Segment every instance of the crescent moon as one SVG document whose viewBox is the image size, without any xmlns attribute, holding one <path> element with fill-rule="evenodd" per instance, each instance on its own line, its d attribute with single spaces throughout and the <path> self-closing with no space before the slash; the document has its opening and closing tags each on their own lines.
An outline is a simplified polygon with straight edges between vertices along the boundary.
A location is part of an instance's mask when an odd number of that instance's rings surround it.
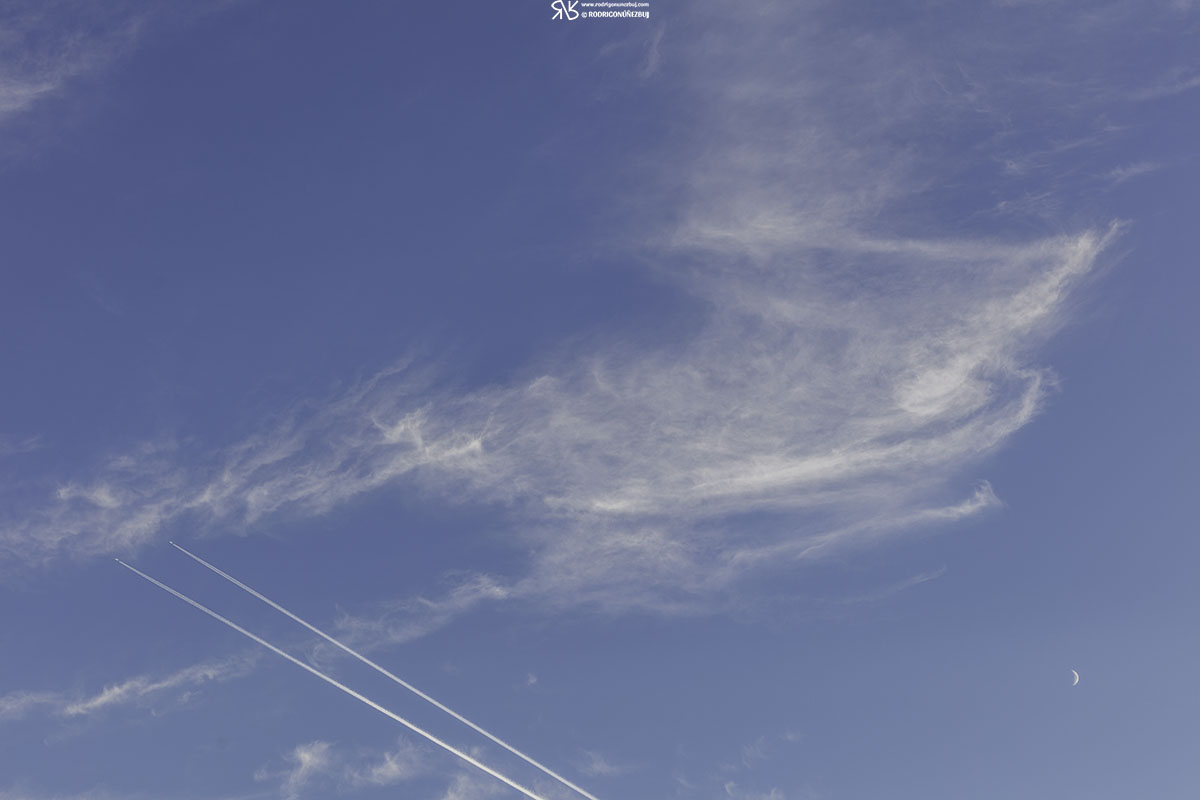
<svg viewBox="0 0 1200 800">
<path fill-rule="evenodd" d="M 1073 681 L 1072 686 L 1077 685 L 1079 681 L 1079 673 L 1072 669 Z"/>
</svg>

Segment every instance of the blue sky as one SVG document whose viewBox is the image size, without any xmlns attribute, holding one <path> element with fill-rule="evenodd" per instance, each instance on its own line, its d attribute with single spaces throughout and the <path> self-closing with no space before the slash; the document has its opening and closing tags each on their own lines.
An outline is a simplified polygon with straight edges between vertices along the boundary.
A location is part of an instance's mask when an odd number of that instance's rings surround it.
<svg viewBox="0 0 1200 800">
<path fill-rule="evenodd" d="M 650 2 L 650 19 L 557 19 L 549 2 L 442 4 L 227 2 L 187 5 L 12 1 L 0 14 L 0 800 L 202 800 L 402 797 L 427 800 L 521 797 L 520 793 L 120 568 L 114 557 L 141 568 L 548 800 L 583 796 L 361 664 L 170 547 L 178 541 L 602 800 L 1091 797 L 1193 797 L 1197 780 L 1198 546 L 1190 488 L 1197 478 L 1196 128 L 1200 115 L 1200 9 L 1190 2 Z"/>
</svg>

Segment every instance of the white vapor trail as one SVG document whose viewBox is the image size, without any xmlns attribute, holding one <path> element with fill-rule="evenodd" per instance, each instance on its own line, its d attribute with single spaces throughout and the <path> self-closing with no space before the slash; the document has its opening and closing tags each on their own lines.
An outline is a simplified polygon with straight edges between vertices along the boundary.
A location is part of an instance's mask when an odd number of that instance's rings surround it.
<svg viewBox="0 0 1200 800">
<path fill-rule="evenodd" d="M 594 795 L 499 738 L 347 645 L 316 627 L 237 579 L 172 541 L 171 545 L 186 555 L 327 641 L 454 718 L 571 789 L 590 800 L 599 800 Z"/>
<path fill-rule="evenodd" d="M 478 760 L 377 703 L 265 640 L 198 602 L 117 558 L 118 563 L 144 579 L 210 616 L 261 645 L 397 722 L 475 767 L 534 800 L 548 800 L 542 796 L 514 781 Z"/>
</svg>

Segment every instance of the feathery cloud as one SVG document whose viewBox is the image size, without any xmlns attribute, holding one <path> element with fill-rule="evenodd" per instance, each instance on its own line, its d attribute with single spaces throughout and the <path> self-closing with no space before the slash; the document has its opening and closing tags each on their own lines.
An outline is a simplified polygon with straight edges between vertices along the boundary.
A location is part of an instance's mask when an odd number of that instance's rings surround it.
<svg viewBox="0 0 1200 800">
<path fill-rule="evenodd" d="M 54 692 L 40 692 L 18 691 L 0 696 L 0 720 L 20 719 L 38 708 L 61 706 L 61 696 Z"/>
<path fill-rule="evenodd" d="M 278 783 L 280 795 L 289 799 L 301 797 L 310 789 L 319 784 L 345 792 L 369 788 L 391 786 L 425 776 L 430 772 L 428 751 L 406 738 L 400 738 L 394 748 L 386 750 L 364 749 L 354 752 L 348 752 L 330 742 L 319 740 L 296 745 L 284 756 L 282 766 L 264 765 L 255 772 L 255 781 Z"/>
<path fill-rule="evenodd" d="M 466 774 L 458 774 L 453 779 L 440 800 L 486 800 L 497 795 L 500 791 L 497 787 L 480 779 L 475 776 Z"/>
<path fill-rule="evenodd" d="M 406 739 L 400 739 L 395 749 L 367 758 L 363 763 L 346 766 L 345 777 L 351 786 L 388 786 L 421 776 L 428 771 L 426 764 L 427 756 L 426 751 Z"/>
<path fill-rule="evenodd" d="M 0 15 L 0 124 L 33 106 L 37 102 L 61 90 L 73 80 L 105 68 L 129 49 L 137 41 L 147 21 L 149 9 L 125 2 L 101 5 L 63 0 L 52 2 L 17 2 L 6 3 Z"/>
<path fill-rule="evenodd" d="M 1113 185 L 1119 185 L 1129 180 L 1155 172 L 1163 168 L 1163 164 L 1152 161 L 1140 161 L 1111 169 L 1106 175 Z"/>
<path fill-rule="evenodd" d="M 329 769 L 331 762 L 329 751 L 331 747 L 329 742 L 316 741 L 296 746 L 290 757 L 293 766 L 284 775 L 281 785 L 283 797 L 290 798 L 298 797 L 301 790 L 315 775 L 324 773 Z"/>
<path fill-rule="evenodd" d="M 79 793 L 63 794 L 42 792 L 12 787 L 7 789 L 0 789 L 0 800 L 163 800 L 161 795 L 150 796 L 139 792 L 116 792 L 100 789 L 95 789 Z M 261 792 L 216 798 L 211 796 L 199 798 L 195 795 L 180 795 L 170 800 L 261 800 L 265 797 Z"/>
<path fill-rule="evenodd" d="M 0 696 L 0 720 L 15 720 L 39 710 L 65 718 L 87 717 L 118 707 L 142 702 L 160 696 L 171 690 L 230 680 L 247 675 L 254 669 L 259 657 L 256 652 L 196 664 L 161 677 L 137 676 L 106 687 L 96 694 L 86 697 L 74 697 L 62 692 L 48 691 L 35 692 L 21 691 Z"/>
<path fill-rule="evenodd" d="M 578 766 L 579 770 L 585 775 L 591 777 L 610 777 L 622 775 L 629 772 L 631 768 L 613 764 L 600 753 L 593 750 L 585 750 L 581 761 Z"/>
<path fill-rule="evenodd" d="M 18 438 L 0 434 L 0 458 L 23 454 L 35 451 L 43 446 L 42 437 L 37 435 Z"/>
<path fill-rule="evenodd" d="M 1053 235 L 1015 235 L 998 215 L 968 226 L 971 215 L 935 213 L 973 203 L 980 214 L 995 209 L 995 195 L 982 189 L 970 198 L 946 194 L 973 165 L 1003 163 L 1012 148 L 997 130 L 1013 95 L 960 64 L 954 74 L 932 61 L 910 31 L 833 31 L 811 23 L 812 8 L 770 3 L 753 16 L 736 6 L 713 3 L 694 11 L 702 36 L 662 37 L 656 83 L 669 90 L 695 138 L 682 137 L 661 153 L 662 173 L 646 179 L 645 194 L 663 206 L 636 236 L 616 244 L 686 298 L 690 336 L 668 345 L 602 344 L 534 375 L 463 393 L 444 388 L 432 371 L 405 362 L 381 371 L 341 395 L 296 406 L 246 440 L 210 450 L 156 443 L 110 459 L 103 468 L 62 483 L 44 507 L 24 509 L 0 524 L 0 553 L 25 563 L 130 550 L 183 520 L 249 529 L 274 516 L 319 514 L 403 480 L 451 497 L 501 505 L 520 520 L 517 545 L 531 556 L 521 575 L 468 575 L 443 598 L 396 605 L 376 619 L 344 618 L 342 628 L 394 642 L 417 637 L 485 601 L 537 599 L 542 606 L 583 605 L 614 611 L 637 607 L 687 612 L 744 587 L 746 577 L 880 541 L 901 531 L 958 521 L 999 504 L 990 486 L 969 472 L 1041 411 L 1055 378 L 1036 358 L 1037 348 L 1069 320 L 1074 298 L 1123 227 L 1109 222 Z M 948 154 L 949 130 L 971 143 Z"/>
<path fill-rule="evenodd" d="M 226 8 L 237 0 L 225 0 L 189 5 L 172 5 L 136 0 L 117 0 L 96 4 L 85 0 L 10 0 L 0 7 L 0 126 L 32 111 L 39 103 L 69 90 L 72 85 L 103 73 L 134 51 L 148 34 L 168 26 L 186 24 L 198 17 Z"/>
</svg>

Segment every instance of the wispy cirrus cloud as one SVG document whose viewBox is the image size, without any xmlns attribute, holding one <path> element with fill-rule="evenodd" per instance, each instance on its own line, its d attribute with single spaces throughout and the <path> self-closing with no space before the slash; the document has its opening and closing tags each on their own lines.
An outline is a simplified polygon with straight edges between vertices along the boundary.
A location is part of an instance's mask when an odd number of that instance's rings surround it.
<svg viewBox="0 0 1200 800">
<path fill-rule="evenodd" d="M 104 74 L 136 51 L 146 38 L 166 28 L 189 23 L 199 17 L 234 5 L 239 0 L 215 0 L 187 5 L 154 3 L 143 0 L 116 0 L 96 4 L 85 0 L 11 0 L 0 6 L 0 127 L 31 113 L 46 100 L 66 94 L 74 87 Z"/>
<path fill-rule="evenodd" d="M 1135 178 L 1150 174 L 1163 168 L 1163 164 L 1152 161 L 1140 161 L 1138 162 L 1117 167 L 1109 171 L 1106 176 L 1113 185 L 1119 185 Z"/>
<path fill-rule="evenodd" d="M 472 775 L 464 774 L 458 774 L 453 778 L 440 800 L 485 800 L 496 796 L 501 792 L 496 787 Z"/>
<path fill-rule="evenodd" d="M 876 603 L 926 583 L 936 580 L 944 575 L 947 571 L 945 566 L 937 569 L 916 574 L 866 593 L 838 598 L 837 603 L 841 605 L 851 605 Z"/>
<path fill-rule="evenodd" d="M 60 486 L 53 506 L 5 531 L 9 552 L 45 559 L 61 549 L 97 553 L 138 546 L 187 513 L 250 524 L 273 512 L 318 513 L 404 477 L 435 486 L 462 486 L 481 500 L 532 504 L 540 527 L 527 536 L 540 552 L 529 576 L 514 584 L 479 575 L 427 609 L 432 624 L 482 600 L 541 593 L 583 595 L 617 587 L 632 604 L 648 599 L 623 589 L 665 582 L 692 592 L 715 588 L 767 559 L 811 557 L 839 543 L 907 524 L 954 519 L 995 504 L 986 484 L 962 502 L 928 505 L 953 471 L 994 448 L 1035 415 L 1052 381 L 1049 373 L 1022 360 L 1030 345 L 1056 327 L 1065 298 L 1115 234 L 1109 231 L 1013 246 L 958 242 L 843 240 L 839 249 L 880 283 L 850 298 L 804 271 L 749 264 L 744 273 L 718 268 L 695 275 L 691 285 L 718 306 L 705 332 L 679 354 L 601 354 L 563 375 L 546 375 L 524 384 L 457 397 L 413 396 L 404 372 L 384 373 L 312 414 L 230 449 L 214 478 L 170 464 L 171 451 L 159 448 L 113 460 L 97 479 Z M 748 220 L 739 225 L 694 224 L 685 233 L 687 249 L 714 252 L 818 249 L 778 222 Z M 727 537 L 718 520 L 747 511 L 805 516 L 752 536 Z"/>
<path fill-rule="evenodd" d="M 36 435 L 17 438 L 0 434 L 0 458 L 24 454 L 37 450 L 43 446 L 42 437 Z"/>
<path fill-rule="evenodd" d="M 142 34 L 151 14 L 150 6 L 125 2 L 95 4 L 57 0 L 50 2 L 22 2 L 7 2 L 0 13 L 0 123 L 30 109 L 35 103 L 60 91 L 73 80 L 106 68 L 133 46 Z"/>
<path fill-rule="evenodd" d="M 319 740 L 297 745 L 286 758 L 287 765 L 282 770 L 273 770 L 265 767 L 258 770 L 254 778 L 259 781 L 280 781 L 280 796 L 288 800 L 294 800 L 300 797 L 303 791 L 315 778 L 327 774 L 333 770 L 336 762 L 333 753 L 333 745 L 329 742 Z"/>
<path fill-rule="evenodd" d="M 1189 65 L 1187 70 L 1177 68 L 1171 70 L 1168 74 L 1161 76 L 1154 82 L 1130 92 L 1130 99 L 1140 101 L 1157 100 L 1174 96 L 1200 88 L 1200 74 L 1196 74 L 1195 69 Z"/>
<path fill-rule="evenodd" d="M 92 716 L 118 707 L 141 703 L 163 696 L 173 690 L 188 690 L 211 683 L 229 680 L 247 675 L 253 670 L 259 658 L 256 652 L 199 663 L 163 676 L 138 676 L 107 686 L 96 694 L 81 697 L 57 691 L 19 691 L 0 696 L 0 721 L 19 719 L 35 712 L 47 713 L 63 718 L 79 718 Z"/>
<path fill-rule="evenodd" d="M 708 795 L 725 795 L 733 800 L 815 800 L 818 795 L 809 787 L 788 787 L 784 789 L 773 785 L 767 776 L 776 760 L 794 758 L 794 749 L 800 739 L 798 733 L 786 732 L 779 734 L 763 735 L 739 747 L 732 758 L 708 766 L 708 776 L 690 778 L 678 775 L 679 796 L 694 796 L 704 787 L 709 787 Z"/>
<path fill-rule="evenodd" d="M 785 789 L 778 786 L 769 778 L 774 762 L 786 759 L 790 761 L 795 758 L 794 749 L 802 738 L 794 732 L 786 731 L 779 734 L 762 735 L 742 745 L 726 759 L 698 767 L 693 775 L 683 771 L 676 775 L 676 797 L 722 796 L 737 800 L 813 800 L 821 796 L 810 787 L 790 785 Z"/>
<path fill-rule="evenodd" d="M 135 791 L 127 792 L 116 792 L 103 789 L 96 789 L 79 793 L 61 794 L 13 787 L 6 789 L 0 789 L 0 800 L 151 800 L 164 800 L 160 794 L 152 796 Z M 210 796 L 200 797 L 193 795 L 180 795 L 170 800 L 258 800 L 264 797 L 263 792 L 216 798 Z"/>
<path fill-rule="evenodd" d="M 406 738 L 400 738 L 391 749 L 360 749 L 352 751 L 327 741 L 319 740 L 298 744 L 282 758 L 282 763 L 263 765 L 254 775 L 256 781 L 277 784 L 280 797 L 292 799 L 319 792 L 352 793 L 357 790 L 393 786 L 429 775 L 431 770 L 429 762 L 430 751 Z"/>
<path fill-rule="evenodd" d="M 345 780 L 353 787 L 371 786 L 376 787 L 389 786 L 416 778 L 427 773 L 428 751 L 405 739 L 399 739 L 395 748 L 376 755 L 370 755 L 346 766 L 344 773 Z"/>
<path fill-rule="evenodd" d="M 612 763 L 609 759 L 597 751 L 591 750 L 584 750 L 583 758 L 578 761 L 578 768 L 581 773 L 589 777 L 613 777 L 623 775 L 632 771 L 632 767 Z"/>
<path fill-rule="evenodd" d="M 723 787 L 726 796 L 735 800 L 787 800 L 787 796 L 783 791 L 778 788 L 774 787 L 766 791 L 760 791 L 745 789 L 740 786 L 734 781 L 729 781 Z"/>
<path fill-rule="evenodd" d="M 38 709 L 59 707 L 63 709 L 64 705 L 61 695 L 55 692 L 17 691 L 0 696 L 0 721 L 21 718 Z"/>
<path fill-rule="evenodd" d="M 678 289 L 689 336 L 662 346 L 610 340 L 530 374 L 469 392 L 446 389 L 433 369 L 407 363 L 384 369 L 338 396 L 310 400 L 264 422 L 258 435 L 220 447 L 146 445 L 59 484 L 46 504 L 13 512 L 0 527 L 0 551 L 23 563 L 136 549 L 184 520 L 248 530 L 277 515 L 317 515 L 401 481 L 438 493 L 503 506 L 518 522 L 513 544 L 530 557 L 514 575 L 468 575 L 441 597 L 396 603 L 375 619 L 344 618 L 342 627 L 385 641 L 409 640 L 484 602 L 538 599 L 540 606 L 583 605 L 613 611 L 638 607 L 683 613 L 745 590 L 747 577 L 800 564 L 916 529 L 961 520 L 999 505 L 995 493 L 974 471 L 1042 410 L 1056 382 L 1037 349 L 1071 318 L 1073 304 L 1123 228 L 1107 219 L 1038 235 L 1010 230 L 995 201 L 1011 188 L 1000 165 L 1055 146 L 1038 128 L 1014 145 L 1015 85 L 1024 104 L 1056 109 L 1062 86 L 1029 94 L 1041 74 L 996 73 L 991 51 L 967 61 L 980 32 L 965 21 L 945 34 L 955 61 L 937 62 L 924 49 L 919 29 L 865 30 L 822 5 L 765 4 L 752 16 L 730 4 L 697 5 L 688 35 L 657 37 L 661 58 L 653 75 L 695 135 L 670 142 L 631 215 L 651 209 L 637 235 L 611 245 Z M 1051 162 L 1019 189 L 1064 199 Z"/>
</svg>

